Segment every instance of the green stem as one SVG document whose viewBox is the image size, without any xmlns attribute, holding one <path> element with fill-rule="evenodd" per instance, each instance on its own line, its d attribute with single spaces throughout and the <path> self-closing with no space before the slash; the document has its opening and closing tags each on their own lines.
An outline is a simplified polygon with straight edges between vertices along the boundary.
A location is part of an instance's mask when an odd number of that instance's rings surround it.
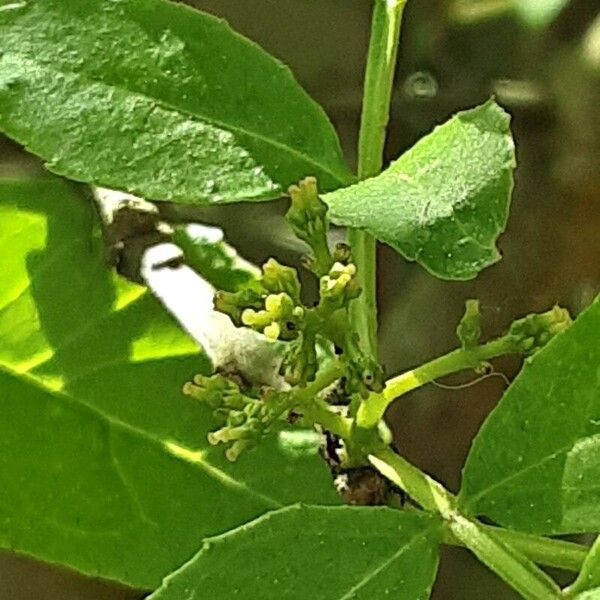
<svg viewBox="0 0 600 600">
<path fill-rule="evenodd" d="M 520 351 L 512 336 L 507 335 L 477 347 L 468 349 L 458 349 L 387 381 L 384 391 L 379 394 L 373 394 L 360 406 L 357 417 L 357 423 L 364 428 L 373 428 L 382 419 L 386 409 L 393 400 L 440 377 L 463 370 L 476 368 L 486 361 L 499 356 Z"/>
<path fill-rule="evenodd" d="M 368 456 L 370 463 L 383 475 L 406 493 L 426 510 L 438 513 L 445 519 L 449 519 L 454 512 L 455 497 L 440 484 L 388 447 Z"/>
<path fill-rule="evenodd" d="M 406 492 L 427 510 L 438 513 L 444 520 L 453 537 L 472 552 L 485 564 L 527 600 L 552 600 L 560 597 L 560 590 L 554 582 L 526 556 L 507 543 L 494 530 L 464 516 L 457 509 L 455 497 L 440 484 L 388 448 L 369 455 L 369 461 L 381 473 Z"/>
<path fill-rule="evenodd" d="M 331 361 L 320 370 L 313 381 L 303 388 L 297 388 L 293 395 L 292 404 L 301 411 L 305 419 L 314 424 L 318 424 L 332 433 L 346 440 L 351 434 L 351 420 L 331 410 L 328 404 L 317 395 L 342 376 L 346 370 L 339 361 Z"/>
<path fill-rule="evenodd" d="M 488 525 L 481 525 L 482 528 L 490 533 L 506 544 L 516 549 L 536 563 L 544 566 L 557 568 L 578 573 L 581 568 L 589 550 L 586 546 L 562 540 L 541 537 L 516 531 Z M 464 546 L 449 529 L 445 529 L 443 542 L 449 545 Z"/>
<path fill-rule="evenodd" d="M 557 584 L 528 558 L 513 547 L 506 544 L 496 536 L 485 530 L 480 523 L 467 518 L 457 513 L 448 523 L 451 532 L 483 563 L 494 572 L 523 597 L 527 600 L 556 600 L 561 598 L 561 591 Z"/>
<path fill-rule="evenodd" d="M 359 156 L 358 172 L 359 178 L 363 179 L 377 175 L 381 170 L 383 163 L 383 153 L 396 63 L 401 22 L 406 0 L 375 0 L 372 21 L 370 42 L 366 68 L 358 152 Z"/>
<path fill-rule="evenodd" d="M 330 360 L 317 372 L 314 380 L 309 383 L 304 387 L 299 387 L 295 389 L 293 396 L 296 405 L 301 405 L 307 402 L 311 402 L 317 394 L 344 375 L 345 371 L 344 365 L 339 360 Z"/>
<path fill-rule="evenodd" d="M 600 585 L 600 572 L 598 572 L 598 560 L 600 557 L 600 536 L 597 536 L 595 541 L 585 558 L 580 571 L 576 579 L 568 587 L 563 590 L 563 595 L 567 598 L 577 598 L 580 593 L 596 588 Z"/>
<path fill-rule="evenodd" d="M 397 54 L 402 16 L 406 0 L 375 0 L 365 78 L 358 151 L 358 177 L 363 179 L 377 175 L 381 171 L 383 163 L 383 155 Z M 358 273 L 358 280 L 363 290 L 361 296 L 351 304 L 351 319 L 359 335 L 366 352 L 377 358 L 377 314 L 376 291 L 376 243 L 374 238 L 366 232 L 352 229 L 349 233 L 349 241 Z"/>
<path fill-rule="evenodd" d="M 321 426 L 326 430 L 343 439 L 348 439 L 351 434 L 352 424 L 351 420 L 337 413 L 333 412 L 325 402 L 316 397 L 311 404 L 304 405 L 301 409 L 304 417 L 310 421 Z"/>
<path fill-rule="evenodd" d="M 483 529 L 520 552 L 536 563 L 575 572 L 580 570 L 589 550 L 587 547 L 566 541 L 547 538 L 487 525 L 480 525 Z M 437 482 L 423 473 L 404 459 L 390 450 L 386 450 L 370 456 L 370 462 L 383 474 L 407 493 L 426 509 L 439 512 L 438 506 L 450 510 L 456 499 Z M 465 546 L 447 527 L 444 533 L 444 543 Z"/>
</svg>

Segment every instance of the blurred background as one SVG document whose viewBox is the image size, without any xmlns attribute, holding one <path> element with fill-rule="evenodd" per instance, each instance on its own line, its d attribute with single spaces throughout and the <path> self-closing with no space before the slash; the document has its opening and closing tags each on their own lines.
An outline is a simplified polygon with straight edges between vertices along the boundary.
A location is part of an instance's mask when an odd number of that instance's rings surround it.
<svg viewBox="0 0 600 600">
<path fill-rule="evenodd" d="M 387 247 L 379 247 L 380 352 L 386 371 L 390 375 L 446 352 L 456 344 L 454 331 L 467 298 L 481 299 L 485 337 L 499 334 L 515 317 L 560 303 L 576 314 L 600 291 L 600 1 L 588 0 L 409 0 L 405 15 L 386 154 L 387 161 L 393 159 L 454 112 L 481 103 L 492 94 L 512 115 L 518 155 L 515 190 L 508 229 L 499 242 L 504 259 L 471 282 L 453 283 L 436 280 L 414 264 L 408 264 Z M 360 110 L 362 79 L 370 25 L 370 0 L 188 0 L 190 4 L 228 19 L 232 26 L 287 63 L 310 94 L 324 106 L 338 130 L 349 162 L 354 165 Z M 507 386 L 503 378 L 493 377 L 472 386 L 453 390 L 430 386 L 395 404 L 388 414 L 399 446 L 407 457 L 455 491 L 459 488 L 461 468 L 474 435 Z M 0 600 L 123 600 L 143 597 L 143 593 L 92 580 L 21 557 L 0 553 Z M 246 257 L 260 262 L 273 254 L 295 265 L 302 250 L 290 236 L 282 219 L 286 202 L 196 210 L 192 216 L 223 227 L 227 239 Z M 437 600 L 512 599 L 517 596 L 461 549 L 444 549 L 433 598 Z M 18 176 L 40 171 L 40 163 L 0 137 L 0 176 Z M 515 360 L 498 361 L 497 369 L 512 378 L 519 366 Z M 175 208 L 164 207 L 175 219 L 191 216 Z M 470 378 L 456 376 L 443 382 L 458 386 Z"/>
</svg>

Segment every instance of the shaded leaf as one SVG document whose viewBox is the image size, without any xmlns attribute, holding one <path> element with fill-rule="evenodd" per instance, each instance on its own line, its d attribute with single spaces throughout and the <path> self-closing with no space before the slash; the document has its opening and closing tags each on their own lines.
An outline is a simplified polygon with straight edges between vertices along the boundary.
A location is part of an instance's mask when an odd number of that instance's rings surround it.
<svg viewBox="0 0 600 600">
<path fill-rule="evenodd" d="M 287 68 L 251 42 L 232 31 L 221 19 L 164 0 L 44 0 L 3 3 L 0 7 L 0 129 L 48 162 L 48 167 L 56 173 L 78 180 L 132 192 L 147 198 L 196 203 L 211 203 L 274 198 L 288 185 L 307 175 L 317 175 L 324 189 L 333 189 L 352 180 L 343 160 L 337 136 L 323 111 L 300 87 Z"/>
<path fill-rule="evenodd" d="M 4 367 L 0 389 L 3 419 L 0 512 L 0 546 L 140 587 L 156 587 L 163 576 L 191 556 L 204 537 L 232 528 L 268 509 L 300 500 L 310 502 L 337 503 L 326 467 L 314 451 L 291 456 L 275 436 L 240 458 L 235 465 L 228 464 L 220 450 L 207 445 L 206 434 L 216 424 L 209 412 L 181 394 L 181 385 L 196 372 L 206 372 L 208 365 L 196 346 L 145 289 L 120 279 L 105 268 L 102 245 L 91 206 L 79 199 L 67 185 L 54 179 L 34 182 L 0 182 L 0 365 Z M 29 375 L 34 381 L 16 377 L 10 373 Z"/>
<path fill-rule="evenodd" d="M 176 228 L 173 240 L 184 252 L 185 262 L 217 289 L 234 292 L 260 276 L 260 269 L 240 257 L 235 250 L 224 241 L 223 233 L 220 229 L 197 224 L 190 224 Z"/>
<path fill-rule="evenodd" d="M 439 524 L 433 517 L 382 508 L 292 506 L 268 514 L 247 525 L 205 541 L 201 551 L 189 562 L 166 579 L 162 587 L 151 596 L 151 600 L 179 600 L 196 597 L 228 600 L 234 596 L 270 600 L 303 600 L 310 598 L 343 600 L 394 597 L 409 600 L 425 599 L 429 597 L 437 567 L 437 536 Z"/>
<path fill-rule="evenodd" d="M 570 0 L 513 0 L 514 8 L 518 16 L 525 24 L 534 29 L 543 28 L 549 25 L 561 12 L 566 7 Z"/>
<path fill-rule="evenodd" d="M 492 100 L 480 107 L 460 113 L 422 139 L 380 175 L 324 196 L 324 200 L 330 206 L 330 217 L 336 224 L 363 229 L 394 248 L 409 260 L 417 261 L 431 273 L 444 279 L 463 280 L 475 277 L 480 270 L 498 261 L 500 256 L 494 244 L 506 225 L 512 187 L 512 172 L 515 165 L 514 146 L 509 127 L 509 116 Z"/>
<path fill-rule="evenodd" d="M 465 466 L 460 501 L 464 509 L 472 514 L 483 514 L 508 527 L 543 534 L 596 531 L 600 530 L 600 382 L 598 372 L 600 361 L 600 298 L 567 330 L 558 335 L 529 361 L 507 391 L 497 408 L 491 413 L 476 438 Z"/>
</svg>

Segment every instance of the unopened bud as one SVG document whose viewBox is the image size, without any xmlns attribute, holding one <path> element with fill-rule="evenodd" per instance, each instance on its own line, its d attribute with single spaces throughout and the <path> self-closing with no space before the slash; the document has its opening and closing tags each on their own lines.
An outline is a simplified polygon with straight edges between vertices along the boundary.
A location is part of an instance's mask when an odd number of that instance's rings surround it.
<svg viewBox="0 0 600 600">
<path fill-rule="evenodd" d="M 456 330 L 457 335 L 461 344 L 464 349 L 469 349 L 475 347 L 479 342 L 481 335 L 481 316 L 479 306 L 479 301 L 476 299 L 468 299 L 465 304 L 465 312 Z"/>
<path fill-rule="evenodd" d="M 299 303 L 300 299 L 300 284 L 296 270 L 290 267 L 282 265 L 273 258 L 271 258 L 262 266 L 263 274 L 262 283 L 265 289 L 271 294 L 280 293 L 284 293 L 291 297 L 295 303 Z"/>
<path fill-rule="evenodd" d="M 347 264 L 351 258 L 351 249 L 349 245 L 342 242 L 336 244 L 332 257 L 334 262 L 338 262 L 343 264 Z"/>
<path fill-rule="evenodd" d="M 549 311 L 539 314 L 532 314 L 525 317 L 514 322 L 509 329 L 509 333 L 520 352 L 527 356 L 532 355 L 544 346 L 556 335 L 567 329 L 572 324 L 572 320 L 567 310 L 556 305 Z"/>
<path fill-rule="evenodd" d="M 329 274 L 321 278 L 320 283 L 320 297 L 322 303 L 328 305 L 332 308 L 341 308 L 349 301 L 359 296 L 361 292 L 356 276 L 356 268 L 354 264 L 344 265 L 336 261 L 330 270 Z"/>
<path fill-rule="evenodd" d="M 214 303 L 217 310 L 230 316 L 236 325 L 241 324 L 241 317 L 244 310 L 249 308 L 260 309 L 262 305 L 262 295 L 256 290 L 251 288 L 247 288 L 234 293 L 222 291 L 218 291 L 215 295 L 215 299 Z"/>
</svg>

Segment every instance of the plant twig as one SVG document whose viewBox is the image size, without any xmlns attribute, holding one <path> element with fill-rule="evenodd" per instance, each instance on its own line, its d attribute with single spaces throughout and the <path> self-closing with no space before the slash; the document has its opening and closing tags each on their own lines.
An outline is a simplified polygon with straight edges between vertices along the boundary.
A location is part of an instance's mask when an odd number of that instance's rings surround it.
<svg viewBox="0 0 600 600">
<path fill-rule="evenodd" d="M 492 528 L 487 528 L 481 524 L 461 514 L 456 505 L 456 498 L 440 484 L 387 447 L 369 456 L 369 460 L 376 469 L 391 481 L 406 492 L 426 510 L 437 513 L 445 522 L 453 537 L 472 552 L 485 564 L 525 598 L 529 600 L 552 600 L 560 597 L 560 589 L 529 557 L 519 551 Z M 556 553 L 556 562 L 561 561 L 562 549 Z"/>
<path fill-rule="evenodd" d="M 589 550 L 589 548 L 580 544 L 557 539 L 547 538 L 494 526 L 480 524 L 482 528 L 517 550 L 536 563 L 544 566 L 562 569 L 567 571 L 578 572 L 581 568 Z M 464 546 L 448 527 L 444 532 L 443 542 L 449 545 Z"/>
<path fill-rule="evenodd" d="M 396 63 L 401 21 L 406 0 L 375 0 L 365 78 L 358 152 L 358 177 L 364 179 L 376 175 L 381 171 L 393 80 Z M 361 296 L 351 305 L 351 319 L 359 335 L 365 351 L 375 359 L 377 355 L 376 254 L 376 243 L 374 238 L 366 232 L 353 229 L 349 231 L 349 241 L 353 254 L 353 259 L 357 267 L 359 282 L 363 290 Z"/>
<path fill-rule="evenodd" d="M 293 403 L 302 413 L 305 419 L 314 424 L 318 424 L 335 435 L 345 439 L 351 435 L 352 420 L 333 411 L 325 401 L 317 395 L 342 376 L 345 370 L 343 365 L 337 361 L 331 361 L 320 370 L 313 381 L 303 388 L 298 388 L 293 395 Z"/>
<path fill-rule="evenodd" d="M 515 346 L 513 339 L 507 336 L 503 337 L 474 348 L 466 349 L 460 348 L 409 371 L 388 380 L 382 394 L 372 394 L 366 401 L 362 403 L 357 416 L 357 421 L 360 426 L 366 428 L 373 428 L 383 416 L 390 403 L 399 397 L 440 377 L 463 370 L 476 368 L 484 362 L 493 358 L 507 354 L 519 352 L 519 348 Z"/>
</svg>

